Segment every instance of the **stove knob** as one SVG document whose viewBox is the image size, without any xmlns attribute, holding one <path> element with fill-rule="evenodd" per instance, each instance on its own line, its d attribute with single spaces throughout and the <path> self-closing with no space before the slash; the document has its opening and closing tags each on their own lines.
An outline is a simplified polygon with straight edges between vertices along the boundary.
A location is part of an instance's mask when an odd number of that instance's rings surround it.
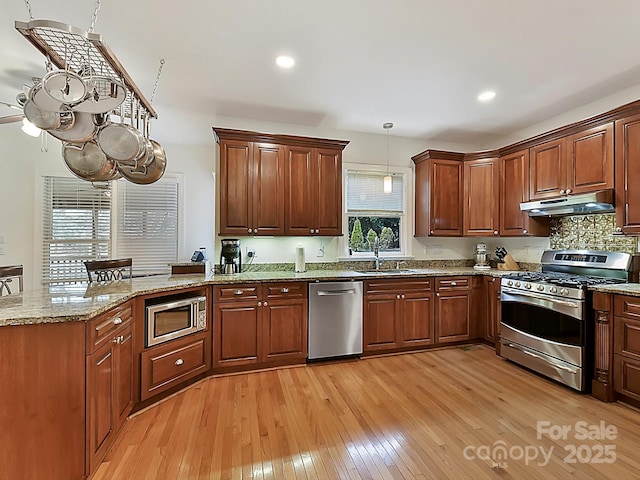
<svg viewBox="0 0 640 480">
<path fill-rule="evenodd" d="M 516 282 L 515 285 L 515 287 L 520 287 L 521 286 L 520 282 Z"/>
<path fill-rule="evenodd" d="M 510 280 L 507 281 L 507 286 L 511 287 L 513 284 L 514 283 Z"/>
<path fill-rule="evenodd" d="M 533 286 L 529 283 L 525 283 L 524 287 L 527 289 L 531 289 L 532 287 Z"/>
<path fill-rule="evenodd" d="M 557 293 L 557 288 L 555 286 L 551 286 L 553 287 L 550 287 L 549 292 L 552 293 Z"/>
<path fill-rule="evenodd" d="M 565 288 L 561 288 L 560 293 L 560 294 L 565 295 L 567 295 L 569 292 L 569 290 Z"/>
<path fill-rule="evenodd" d="M 544 291 L 544 286 L 542 285 L 538 285 L 537 288 L 538 291 Z"/>
</svg>

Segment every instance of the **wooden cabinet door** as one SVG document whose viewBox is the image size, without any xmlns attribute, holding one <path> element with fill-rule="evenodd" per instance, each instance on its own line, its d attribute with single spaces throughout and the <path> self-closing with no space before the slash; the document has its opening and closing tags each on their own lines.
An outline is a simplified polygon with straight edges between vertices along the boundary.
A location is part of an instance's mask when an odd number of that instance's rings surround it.
<svg viewBox="0 0 640 480">
<path fill-rule="evenodd" d="M 316 185 L 314 206 L 316 210 L 316 214 L 315 235 L 336 236 L 342 235 L 342 150 L 324 149 L 317 148 L 315 151 L 317 166 L 317 175 L 311 178 L 316 178 Z"/>
<path fill-rule="evenodd" d="M 307 300 L 270 300 L 264 302 L 262 307 L 263 343 L 264 361 L 305 360 L 307 355 Z"/>
<path fill-rule="evenodd" d="M 493 277 L 484 277 L 483 280 L 486 306 L 485 307 L 484 339 L 489 342 L 496 345 L 499 341 L 500 304 L 500 279 Z"/>
<path fill-rule="evenodd" d="M 364 352 L 394 349 L 399 347 L 399 331 L 397 297 L 398 293 L 392 292 L 384 294 L 365 296 L 364 305 L 363 332 L 363 348 Z"/>
<path fill-rule="evenodd" d="M 133 347 L 132 326 L 128 325 L 118 336 L 118 344 L 115 351 L 116 359 L 116 379 L 115 390 L 116 394 L 115 398 L 116 430 L 123 424 L 133 407 L 135 395 L 133 368 Z"/>
<path fill-rule="evenodd" d="M 436 317 L 436 343 L 444 343 L 461 341 L 469 339 L 469 292 L 450 292 L 444 293 L 440 292 L 437 294 Z"/>
<path fill-rule="evenodd" d="M 529 201 L 529 150 L 525 149 L 500 158 L 500 236 L 549 236 L 549 219 L 545 217 L 530 217 L 527 213 L 520 210 L 520 203 Z"/>
<path fill-rule="evenodd" d="M 118 378 L 116 373 L 117 355 L 117 345 L 112 342 L 107 342 L 87 358 L 87 367 L 86 371 L 87 381 L 87 453 L 88 471 L 94 472 L 110 445 L 113 435 L 116 430 L 117 412 L 115 392 L 118 384 Z"/>
<path fill-rule="evenodd" d="M 416 347 L 430 345 L 434 343 L 434 316 L 433 293 L 428 294 L 409 293 L 403 294 L 399 305 L 400 309 L 401 333 L 401 346 L 412 346 Z"/>
<path fill-rule="evenodd" d="M 436 236 L 461 236 L 463 232 L 463 163 L 459 161 L 434 159 L 430 160 L 431 164 L 430 181 L 430 229 L 429 234 Z"/>
<path fill-rule="evenodd" d="M 464 207 L 463 211 L 464 227 L 464 236 L 497 236 L 499 232 L 499 163 L 497 158 L 468 161 L 464 163 Z"/>
<path fill-rule="evenodd" d="M 315 209 L 314 202 L 315 194 L 314 190 L 317 180 L 314 176 L 315 168 L 314 148 L 299 146 L 287 146 L 285 150 L 286 164 L 285 170 L 286 174 L 286 188 L 287 194 L 285 228 L 286 234 L 291 235 L 303 236 L 312 235 L 315 229 L 316 217 L 313 213 Z"/>
<path fill-rule="evenodd" d="M 571 194 L 585 193 L 614 188 L 614 127 L 612 122 L 604 125 L 585 130 L 569 137 L 567 143 L 567 159 L 569 163 L 567 171 L 567 188 L 566 193 Z"/>
<path fill-rule="evenodd" d="M 633 184 L 640 178 L 640 114 L 615 121 L 615 157 L 616 187 L 615 192 L 617 229 L 624 234 L 636 235 L 640 234 L 640 188 Z"/>
<path fill-rule="evenodd" d="M 252 232 L 253 227 L 252 223 L 253 201 L 252 192 L 253 188 L 251 184 L 253 165 L 253 143 L 249 142 L 233 140 L 220 140 L 220 179 L 219 183 L 220 195 L 220 216 L 219 235 L 246 235 Z"/>
<path fill-rule="evenodd" d="M 259 143 L 253 143 L 253 151 L 252 172 L 250 185 L 251 191 L 250 196 L 253 208 L 251 225 L 253 229 L 253 234 L 264 235 L 280 235 L 284 233 L 285 202 L 284 187 L 285 182 L 284 171 L 284 150 L 282 146 L 278 145 Z"/>
<path fill-rule="evenodd" d="M 259 363 L 262 354 L 262 347 L 259 341 L 260 337 L 260 308 L 257 301 L 251 300 L 215 304 L 214 323 L 214 367 L 247 365 Z"/>
<path fill-rule="evenodd" d="M 562 138 L 530 148 L 530 200 L 536 200 L 559 196 L 563 195 L 566 188 L 567 180 L 566 181 L 567 169 L 565 159 L 566 143 L 564 138 Z"/>
</svg>

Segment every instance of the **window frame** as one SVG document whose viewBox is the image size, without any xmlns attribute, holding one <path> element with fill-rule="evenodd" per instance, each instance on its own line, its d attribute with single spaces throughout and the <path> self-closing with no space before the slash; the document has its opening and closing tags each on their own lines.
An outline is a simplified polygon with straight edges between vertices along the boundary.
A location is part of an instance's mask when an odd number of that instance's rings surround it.
<svg viewBox="0 0 640 480">
<path fill-rule="evenodd" d="M 349 242 L 350 234 L 348 227 L 349 212 L 347 210 L 347 179 L 349 171 L 380 174 L 388 173 L 398 176 L 402 176 L 402 181 L 404 193 L 403 198 L 403 211 L 400 217 L 399 233 L 400 232 L 400 252 L 390 252 L 380 251 L 379 257 L 389 260 L 408 260 L 413 258 L 411 251 L 411 242 L 413 219 L 413 189 L 411 183 L 413 176 L 413 170 L 407 167 L 375 165 L 351 163 L 343 163 L 343 200 L 342 217 L 344 234 L 340 237 L 339 248 L 340 255 L 336 259 L 340 261 L 367 261 L 375 258 L 372 252 L 353 252 L 349 256 Z M 363 216 L 393 216 L 393 214 L 385 214 L 379 215 L 360 215 Z"/>
</svg>

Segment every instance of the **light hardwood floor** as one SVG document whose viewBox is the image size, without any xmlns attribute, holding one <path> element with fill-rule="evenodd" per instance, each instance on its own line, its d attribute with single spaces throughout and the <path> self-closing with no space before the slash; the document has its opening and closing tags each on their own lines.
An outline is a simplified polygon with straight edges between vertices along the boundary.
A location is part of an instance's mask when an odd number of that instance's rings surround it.
<svg viewBox="0 0 640 480">
<path fill-rule="evenodd" d="M 556 384 L 498 358 L 492 350 L 481 345 L 365 359 L 212 378 L 203 381 L 132 417 L 93 480 L 260 479 L 608 479 L 624 480 L 640 478 L 640 412 L 621 404 L 606 404 Z M 582 423 L 592 429 L 603 424 L 609 428 L 610 439 L 580 439 Z M 547 422 L 552 429 L 570 426 L 565 438 L 552 438 L 548 431 L 536 431 L 538 422 Z M 506 458 L 497 456 L 500 445 L 507 450 Z M 544 465 L 543 453 L 551 458 Z"/>
</svg>

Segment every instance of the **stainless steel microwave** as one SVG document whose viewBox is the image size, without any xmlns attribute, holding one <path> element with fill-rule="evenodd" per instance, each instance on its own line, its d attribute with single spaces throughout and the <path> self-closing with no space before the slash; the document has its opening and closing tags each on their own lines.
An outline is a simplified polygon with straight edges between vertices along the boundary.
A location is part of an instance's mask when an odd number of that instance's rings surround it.
<svg viewBox="0 0 640 480">
<path fill-rule="evenodd" d="M 146 346 L 149 347 L 197 332 L 207 329 L 206 302 L 206 296 L 198 296 L 161 303 L 157 303 L 146 306 Z"/>
</svg>

